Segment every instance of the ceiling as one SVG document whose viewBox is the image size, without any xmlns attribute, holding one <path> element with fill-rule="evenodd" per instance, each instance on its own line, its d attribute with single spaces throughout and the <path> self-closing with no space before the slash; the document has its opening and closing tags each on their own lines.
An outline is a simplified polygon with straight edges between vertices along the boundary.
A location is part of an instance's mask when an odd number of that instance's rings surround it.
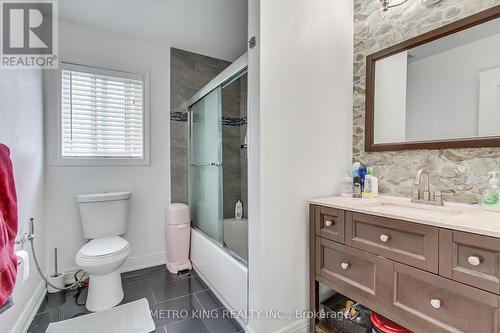
<svg viewBox="0 0 500 333">
<path fill-rule="evenodd" d="M 59 16 L 63 19 L 80 23 L 102 29 L 109 30 L 153 41 L 169 44 L 174 47 L 230 61 L 234 61 L 246 51 L 247 31 L 247 0 L 59 0 Z"/>
</svg>

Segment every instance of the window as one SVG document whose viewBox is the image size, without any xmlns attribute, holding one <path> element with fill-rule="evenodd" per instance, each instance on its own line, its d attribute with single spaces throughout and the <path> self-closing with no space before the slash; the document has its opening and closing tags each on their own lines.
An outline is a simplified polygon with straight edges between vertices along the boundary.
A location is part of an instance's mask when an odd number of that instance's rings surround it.
<svg viewBox="0 0 500 333">
<path fill-rule="evenodd" d="M 70 64 L 63 64 L 61 75 L 61 109 L 59 125 L 60 135 L 59 159 L 63 164 L 71 160 L 75 165 L 86 160 L 85 164 L 114 164 L 113 162 L 128 164 L 147 164 L 147 123 L 146 75 L 136 74 Z"/>
</svg>

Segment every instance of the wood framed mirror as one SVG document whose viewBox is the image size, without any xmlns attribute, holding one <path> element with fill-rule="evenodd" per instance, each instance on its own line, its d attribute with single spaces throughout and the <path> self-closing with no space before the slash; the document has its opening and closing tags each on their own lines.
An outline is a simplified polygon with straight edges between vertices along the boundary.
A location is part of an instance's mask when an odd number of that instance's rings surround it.
<svg viewBox="0 0 500 333">
<path fill-rule="evenodd" d="M 500 147 L 500 4 L 489 9 L 441 27 L 367 56 L 366 61 L 366 102 L 365 125 L 365 150 L 369 152 L 426 149 Z"/>
</svg>

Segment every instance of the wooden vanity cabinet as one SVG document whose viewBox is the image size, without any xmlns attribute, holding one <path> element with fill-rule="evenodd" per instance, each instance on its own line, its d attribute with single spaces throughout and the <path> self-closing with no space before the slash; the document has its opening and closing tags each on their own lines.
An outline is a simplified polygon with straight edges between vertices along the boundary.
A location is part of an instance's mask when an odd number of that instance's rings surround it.
<svg viewBox="0 0 500 333">
<path fill-rule="evenodd" d="M 439 268 L 438 261 L 438 228 L 404 221 L 369 215 L 350 212 L 346 212 L 346 244 L 359 249 L 432 272 L 437 273 Z"/>
<path fill-rule="evenodd" d="M 316 275 L 327 281 L 332 282 L 335 286 L 335 290 L 343 294 L 348 294 L 359 302 L 367 305 L 374 304 L 383 300 L 386 305 L 390 305 L 391 301 L 390 297 L 392 286 L 392 262 L 388 260 L 378 256 L 333 242 L 320 237 L 316 237 Z"/>
<path fill-rule="evenodd" d="M 449 332 L 498 333 L 499 296 L 483 291 L 406 265 L 394 263 L 394 289 L 393 312 L 396 317 L 401 318 L 412 326 L 408 328 L 416 332 L 425 332 L 442 333 Z"/>
<path fill-rule="evenodd" d="M 345 225 L 344 215 L 344 211 L 337 209 L 326 207 L 317 206 L 314 208 L 315 220 L 315 233 L 320 236 L 327 239 L 338 242 L 344 243 L 344 239 L 345 235 L 344 231 Z"/>
<path fill-rule="evenodd" d="M 500 239 L 399 220 L 319 206 L 310 205 L 310 272 L 311 310 L 319 310 L 319 282 L 362 304 L 417 333 L 500 333 Z M 313 318 L 309 332 L 338 332 Z M 325 220 L 335 220 L 338 227 L 332 231 L 324 227 Z"/>
<path fill-rule="evenodd" d="M 449 230 L 440 230 L 440 275 L 496 294 L 500 294 L 500 239 L 484 236 Z"/>
</svg>

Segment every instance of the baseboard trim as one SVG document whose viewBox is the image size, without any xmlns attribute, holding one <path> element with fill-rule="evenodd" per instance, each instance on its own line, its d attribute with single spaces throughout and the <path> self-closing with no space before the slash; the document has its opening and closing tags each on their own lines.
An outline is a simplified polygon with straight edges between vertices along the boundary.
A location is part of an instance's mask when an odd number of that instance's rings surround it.
<svg viewBox="0 0 500 333">
<path fill-rule="evenodd" d="M 127 259 L 123 266 L 121 268 L 120 272 L 123 273 L 155 266 L 166 264 L 166 252 L 161 252 L 147 256 Z M 65 285 L 75 283 L 74 274 L 80 269 L 77 267 L 64 270 L 65 276 Z"/>
<path fill-rule="evenodd" d="M 290 325 L 275 332 L 276 333 L 305 333 L 309 332 L 309 322 L 307 319 L 303 319 L 295 322 Z"/>
<path fill-rule="evenodd" d="M 290 325 L 276 331 L 273 333 L 309 333 L 309 322 L 307 319 L 303 319 L 295 322 Z M 250 333 L 254 333 L 254 332 L 249 325 L 245 328 L 245 332 Z"/>
<path fill-rule="evenodd" d="M 154 254 L 136 258 L 129 258 L 122 267 L 121 270 L 122 273 L 151 267 L 166 264 L 166 252 L 161 252 Z"/>
<path fill-rule="evenodd" d="M 13 332 L 20 332 L 24 333 L 28 331 L 30 325 L 43 301 L 46 294 L 46 287 L 44 281 L 40 281 L 40 284 L 36 288 L 31 297 L 27 303 L 27 306 L 23 310 L 16 323 L 13 328 Z"/>
</svg>

